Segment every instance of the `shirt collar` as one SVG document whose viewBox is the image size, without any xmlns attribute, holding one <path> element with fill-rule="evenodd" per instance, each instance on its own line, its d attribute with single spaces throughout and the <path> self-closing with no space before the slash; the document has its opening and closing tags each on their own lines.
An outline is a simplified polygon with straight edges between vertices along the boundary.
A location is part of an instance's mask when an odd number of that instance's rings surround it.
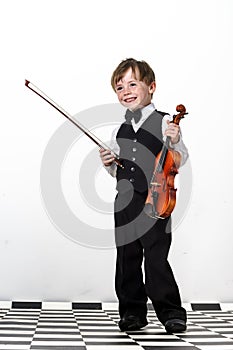
<svg viewBox="0 0 233 350">
<path fill-rule="evenodd" d="M 147 119 L 147 118 L 155 109 L 155 107 L 153 103 L 150 103 L 150 104 L 146 106 L 141 109 L 142 115 L 141 120 L 143 120 Z"/>
</svg>

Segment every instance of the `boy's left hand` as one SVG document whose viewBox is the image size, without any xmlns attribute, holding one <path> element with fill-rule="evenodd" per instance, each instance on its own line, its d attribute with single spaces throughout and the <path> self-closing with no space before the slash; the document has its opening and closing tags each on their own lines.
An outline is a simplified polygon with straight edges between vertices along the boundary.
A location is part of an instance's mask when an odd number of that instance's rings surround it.
<svg viewBox="0 0 233 350">
<path fill-rule="evenodd" d="M 180 129 L 179 125 L 177 125 L 168 121 L 167 122 L 168 126 L 166 130 L 165 129 L 165 134 L 166 136 L 170 136 L 171 138 L 171 142 L 175 144 L 176 143 L 178 142 L 180 137 L 179 132 L 180 134 Z"/>
</svg>

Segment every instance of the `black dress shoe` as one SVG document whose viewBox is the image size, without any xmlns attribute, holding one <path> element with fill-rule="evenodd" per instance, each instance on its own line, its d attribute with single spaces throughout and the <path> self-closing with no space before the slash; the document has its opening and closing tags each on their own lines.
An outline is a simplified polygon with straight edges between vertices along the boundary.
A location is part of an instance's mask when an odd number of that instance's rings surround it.
<svg viewBox="0 0 233 350">
<path fill-rule="evenodd" d="M 166 321 L 164 325 L 167 332 L 168 333 L 177 333 L 186 331 L 186 322 L 184 320 L 178 319 L 168 319 L 170 320 Z"/>
<path fill-rule="evenodd" d="M 128 315 L 122 317 L 122 318 L 119 322 L 119 327 L 121 331 L 133 331 L 138 330 L 144 327 L 148 324 L 147 319 L 143 317 L 144 318 L 134 315 L 130 315 L 126 314 Z"/>
</svg>

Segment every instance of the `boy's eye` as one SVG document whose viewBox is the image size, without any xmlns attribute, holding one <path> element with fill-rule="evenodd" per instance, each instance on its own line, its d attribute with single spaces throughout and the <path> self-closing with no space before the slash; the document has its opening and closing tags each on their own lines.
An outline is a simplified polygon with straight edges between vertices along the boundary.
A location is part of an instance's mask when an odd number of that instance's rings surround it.
<svg viewBox="0 0 233 350">
<path fill-rule="evenodd" d="M 130 86 L 136 86 L 136 84 L 137 83 L 134 82 L 130 83 Z"/>
<path fill-rule="evenodd" d="M 118 88 L 117 86 L 115 90 L 118 91 L 120 91 L 124 88 L 122 86 L 118 86 Z"/>
</svg>

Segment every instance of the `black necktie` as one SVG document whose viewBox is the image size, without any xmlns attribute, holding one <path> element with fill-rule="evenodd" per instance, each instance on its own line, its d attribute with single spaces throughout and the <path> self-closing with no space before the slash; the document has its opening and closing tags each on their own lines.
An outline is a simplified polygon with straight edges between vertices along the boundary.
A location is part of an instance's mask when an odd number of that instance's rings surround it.
<svg viewBox="0 0 233 350">
<path fill-rule="evenodd" d="M 137 123 L 140 121 L 140 120 L 142 116 L 141 109 L 137 109 L 136 111 L 132 111 L 128 109 L 127 108 L 125 116 L 126 122 L 130 123 L 133 117 L 136 124 Z"/>
</svg>

